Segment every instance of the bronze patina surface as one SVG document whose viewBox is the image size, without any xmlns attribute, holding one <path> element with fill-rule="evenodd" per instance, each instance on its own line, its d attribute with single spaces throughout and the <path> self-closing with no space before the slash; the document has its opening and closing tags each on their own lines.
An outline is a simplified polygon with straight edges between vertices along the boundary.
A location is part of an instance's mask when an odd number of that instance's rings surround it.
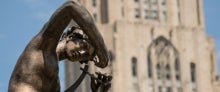
<svg viewBox="0 0 220 92">
<path fill-rule="evenodd" d="M 40 32 L 31 40 L 22 53 L 19 58 L 12 74 L 11 77 L 8 90 L 10 92 L 60 92 L 60 87 L 58 73 L 59 68 L 58 65 L 58 61 L 65 59 L 69 59 L 71 61 L 87 61 L 97 54 L 99 61 L 95 63 L 96 67 L 105 68 L 108 64 L 109 59 L 107 50 L 104 42 L 102 37 L 99 32 L 92 18 L 92 17 L 86 9 L 72 1 L 68 1 L 55 11 L 48 22 L 44 26 Z M 89 38 L 80 38 L 79 33 L 77 37 L 77 31 L 75 34 L 64 37 L 60 40 L 62 34 L 65 29 L 69 23 L 73 19 L 79 25 L 80 29 L 73 29 L 76 30 L 82 30 Z"/>
</svg>

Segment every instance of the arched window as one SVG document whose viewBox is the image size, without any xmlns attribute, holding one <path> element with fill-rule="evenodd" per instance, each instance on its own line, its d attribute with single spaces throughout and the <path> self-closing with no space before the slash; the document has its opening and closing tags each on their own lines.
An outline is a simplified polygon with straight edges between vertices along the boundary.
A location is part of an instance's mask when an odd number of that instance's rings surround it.
<svg viewBox="0 0 220 92">
<path fill-rule="evenodd" d="M 190 63 L 190 67 L 191 77 L 191 82 L 194 83 L 196 82 L 196 67 L 195 63 Z"/>
<path fill-rule="evenodd" d="M 178 51 L 172 43 L 171 40 L 167 40 L 165 37 L 161 36 L 160 36 L 153 40 L 153 42 L 149 45 L 148 52 L 148 57 L 147 61 L 148 65 L 148 73 L 149 79 L 152 75 L 152 77 L 156 77 L 155 81 L 151 79 L 149 81 L 149 86 L 153 85 L 154 87 L 149 89 L 153 89 L 154 92 L 156 90 L 159 92 L 171 92 L 175 89 L 176 90 L 177 88 L 180 89 L 178 92 L 182 91 L 181 90 L 181 81 L 172 81 L 170 80 L 176 80 L 175 77 L 176 79 L 175 74 L 174 76 L 170 76 L 173 75 L 172 73 L 176 74 L 176 72 L 178 72 L 177 74 L 178 80 L 180 79 L 180 66 L 179 55 Z M 175 88 L 172 86 L 170 85 L 176 85 Z M 175 70 L 173 71 L 175 72 L 171 72 L 171 69 Z M 154 89 L 155 87 L 156 84 L 156 88 L 155 90 Z M 171 38 L 171 35 L 170 36 Z M 154 64 L 155 63 L 157 64 Z M 155 75 L 157 76 L 154 76 Z M 174 83 L 175 82 L 177 83 Z"/>
</svg>

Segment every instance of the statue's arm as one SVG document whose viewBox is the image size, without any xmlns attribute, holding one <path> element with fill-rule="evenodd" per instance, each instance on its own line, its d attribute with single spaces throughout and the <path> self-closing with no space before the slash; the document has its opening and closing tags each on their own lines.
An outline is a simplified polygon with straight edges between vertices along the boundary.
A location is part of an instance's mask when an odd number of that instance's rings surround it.
<svg viewBox="0 0 220 92">
<path fill-rule="evenodd" d="M 39 34 L 36 38 L 40 38 L 37 41 L 37 42 L 41 44 L 38 46 L 41 50 L 42 49 L 50 51 L 55 51 L 60 38 L 64 30 L 72 19 L 79 25 L 84 32 L 85 33 L 86 33 L 90 40 L 92 45 L 95 47 L 95 53 L 98 55 L 100 62 L 96 63 L 96 65 L 103 68 L 107 66 L 109 60 L 108 53 L 104 41 L 95 24 L 91 15 L 90 14 L 83 6 L 79 5 L 73 1 L 68 1 L 65 3 L 59 8 L 54 12 L 49 21 L 45 25 Z M 36 40 L 32 42 L 35 44 L 36 44 Z"/>
<path fill-rule="evenodd" d="M 87 11 L 83 9 L 80 9 L 83 7 L 81 6 L 72 1 L 68 1 L 65 3 L 55 11 L 49 20 L 44 26 L 39 34 L 34 38 L 40 38 L 33 42 L 35 43 L 38 42 L 39 44 L 39 48 L 42 49 L 52 51 L 54 51 L 56 48 L 60 38 L 63 32 L 68 25 L 71 20 L 71 19 L 78 20 L 79 17 L 82 17 L 84 18 L 81 18 L 81 19 L 86 21 L 87 20 L 91 18 L 85 17 L 84 17 L 83 16 L 87 14 Z"/>
</svg>

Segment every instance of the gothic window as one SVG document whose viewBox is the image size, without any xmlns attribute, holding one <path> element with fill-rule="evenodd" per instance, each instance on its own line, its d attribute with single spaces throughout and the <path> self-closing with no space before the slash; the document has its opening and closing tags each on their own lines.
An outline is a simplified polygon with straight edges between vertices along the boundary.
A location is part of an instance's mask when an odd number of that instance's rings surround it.
<svg viewBox="0 0 220 92">
<path fill-rule="evenodd" d="M 136 8 L 135 11 L 135 18 L 139 19 L 141 17 L 140 8 Z"/>
<path fill-rule="evenodd" d="M 132 59 L 132 75 L 133 77 L 137 77 L 137 60 L 134 56 Z"/>
<path fill-rule="evenodd" d="M 158 20 L 159 18 L 158 10 L 152 10 L 151 13 L 152 14 L 151 17 L 153 20 Z"/>
<path fill-rule="evenodd" d="M 180 8 L 180 0 L 177 0 L 177 5 L 178 9 L 177 7 L 178 11 L 177 14 L 178 12 L 178 19 L 179 23 L 181 23 L 181 19 Z"/>
<path fill-rule="evenodd" d="M 167 21 L 167 12 L 165 11 L 163 11 L 163 21 Z"/>
<path fill-rule="evenodd" d="M 177 50 L 171 42 L 172 41 L 167 40 L 165 37 L 161 36 L 157 38 L 149 45 L 148 54 L 148 61 L 157 63 L 153 65 L 153 67 L 153 73 L 155 69 L 156 80 L 157 78 L 158 91 L 156 92 L 172 92 L 173 90 L 173 88 L 169 85 L 178 85 L 174 88 L 176 89 L 179 87 L 181 87 L 181 81 L 174 81 L 177 83 L 174 83 L 170 80 L 174 80 L 176 78 L 171 76 L 173 72 L 171 72 L 171 69 L 174 69 L 174 73 L 175 75 L 177 71 L 178 73 L 178 79 L 180 79 L 180 66 L 179 55 Z M 149 82 L 149 84 L 153 83 L 155 82 Z M 151 64 L 147 64 L 150 65 L 152 66 Z M 161 89 L 160 87 L 161 85 Z M 166 85 L 163 85 L 164 84 Z"/>
<path fill-rule="evenodd" d="M 192 92 L 197 92 L 197 90 L 198 89 L 194 88 L 193 87 Z"/>
<path fill-rule="evenodd" d="M 160 85 L 158 88 L 158 92 L 162 92 L 162 87 Z"/>
<path fill-rule="evenodd" d="M 172 88 L 171 87 L 167 87 L 166 92 L 172 92 Z"/>
<path fill-rule="evenodd" d="M 166 65 L 166 79 L 169 80 L 170 80 L 171 75 L 170 66 L 168 65 Z"/>
<path fill-rule="evenodd" d="M 179 60 L 176 59 L 175 62 L 175 66 L 176 76 L 176 80 L 179 81 L 180 81 L 180 64 Z"/>
<path fill-rule="evenodd" d="M 153 85 L 150 85 L 149 88 L 149 92 L 154 92 L 154 90 Z"/>
<path fill-rule="evenodd" d="M 181 87 L 178 87 L 177 90 L 177 92 L 182 92 L 182 91 Z"/>
<path fill-rule="evenodd" d="M 157 64 L 156 69 L 157 67 L 157 78 L 160 79 L 161 79 L 161 68 L 160 64 Z"/>
<path fill-rule="evenodd" d="M 136 19 L 140 19 L 141 17 L 141 13 L 140 0 L 134 0 L 134 16 Z"/>
<path fill-rule="evenodd" d="M 145 4 L 149 3 L 149 0 L 144 0 L 144 2 Z"/>
<path fill-rule="evenodd" d="M 166 0 L 162 0 L 162 2 L 161 2 L 164 7 L 166 4 Z"/>
<path fill-rule="evenodd" d="M 178 20 L 180 24 L 181 22 L 181 15 L 179 10 L 178 15 Z"/>
<path fill-rule="evenodd" d="M 190 63 L 190 67 L 191 75 L 191 82 L 194 83 L 196 82 L 196 67 L 195 63 Z"/>
<path fill-rule="evenodd" d="M 106 0 L 101 0 L 101 21 L 103 24 L 108 23 L 108 1 Z"/>
<path fill-rule="evenodd" d="M 124 11 L 124 7 L 122 5 L 121 9 L 121 13 L 124 18 L 125 12 Z"/>
<path fill-rule="evenodd" d="M 152 5 L 156 5 L 158 1 L 159 0 L 151 0 L 151 3 Z"/>
<path fill-rule="evenodd" d="M 133 88 L 133 92 L 139 92 L 138 82 L 137 75 L 137 58 L 136 57 L 132 57 L 132 61 L 131 59 L 132 63 L 131 61 L 132 65 L 132 80 Z"/>
<path fill-rule="evenodd" d="M 98 1 L 94 0 L 92 2 L 93 7 L 96 7 L 97 3 L 97 2 Z"/>
<path fill-rule="evenodd" d="M 139 2 L 139 0 L 134 0 L 135 2 Z"/>
<path fill-rule="evenodd" d="M 147 19 L 145 20 L 150 19 L 150 12 L 147 8 L 144 12 L 145 16 L 144 14 L 144 18 Z"/>
<path fill-rule="evenodd" d="M 151 78 L 152 78 L 152 63 L 150 59 L 148 59 L 148 77 Z"/>
<path fill-rule="evenodd" d="M 200 16 L 200 4 L 199 6 L 200 1 L 198 0 L 196 0 L 197 12 L 197 17 L 198 25 L 202 24 L 201 23 Z"/>
</svg>

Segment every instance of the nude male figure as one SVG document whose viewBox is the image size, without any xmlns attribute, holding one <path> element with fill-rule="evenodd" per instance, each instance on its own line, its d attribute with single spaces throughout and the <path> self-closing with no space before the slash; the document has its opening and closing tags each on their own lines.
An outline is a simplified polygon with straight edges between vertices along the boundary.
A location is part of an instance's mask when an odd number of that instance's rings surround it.
<svg viewBox="0 0 220 92">
<path fill-rule="evenodd" d="M 91 55 L 92 53 L 98 56 L 99 61 L 94 63 L 97 66 L 103 68 L 107 66 L 109 59 L 106 47 L 102 37 L 98 31 L 97 27 L 95 25 L 91 16 L 85 8 L 79 5 L 72 1 L 68 1 L 61 6 L 61 7 L 56 10 L 48 22 L 44 26 L 40 32 L 31 40 L 19 58 L 12 74 L 11 77 L 8 90 L 10 92 L 59 92 L 60 90 L 59 80 L 58 73 L 58 61 L 64 59 L 68 59 L 72 61 L 82 60 L 86 60 L 92 57 Z M 70 37 L 67 38 L 59 42 L 61 36 L 64 30 L 68 24 L 71 20 L 72 18 L 80 27 L 87 36 L 90 41 L 89 43 L 83 40 L 74 40 Z M 82 52 L 81 51 L 82 55 L 77 58 L 72 54 L 83 49 L 86 52 Z M 94 47 L 93 51 L 90 49 Z M 83 55 L 83 54 L 87 54 L 88 55 Z"/>
</svg>

